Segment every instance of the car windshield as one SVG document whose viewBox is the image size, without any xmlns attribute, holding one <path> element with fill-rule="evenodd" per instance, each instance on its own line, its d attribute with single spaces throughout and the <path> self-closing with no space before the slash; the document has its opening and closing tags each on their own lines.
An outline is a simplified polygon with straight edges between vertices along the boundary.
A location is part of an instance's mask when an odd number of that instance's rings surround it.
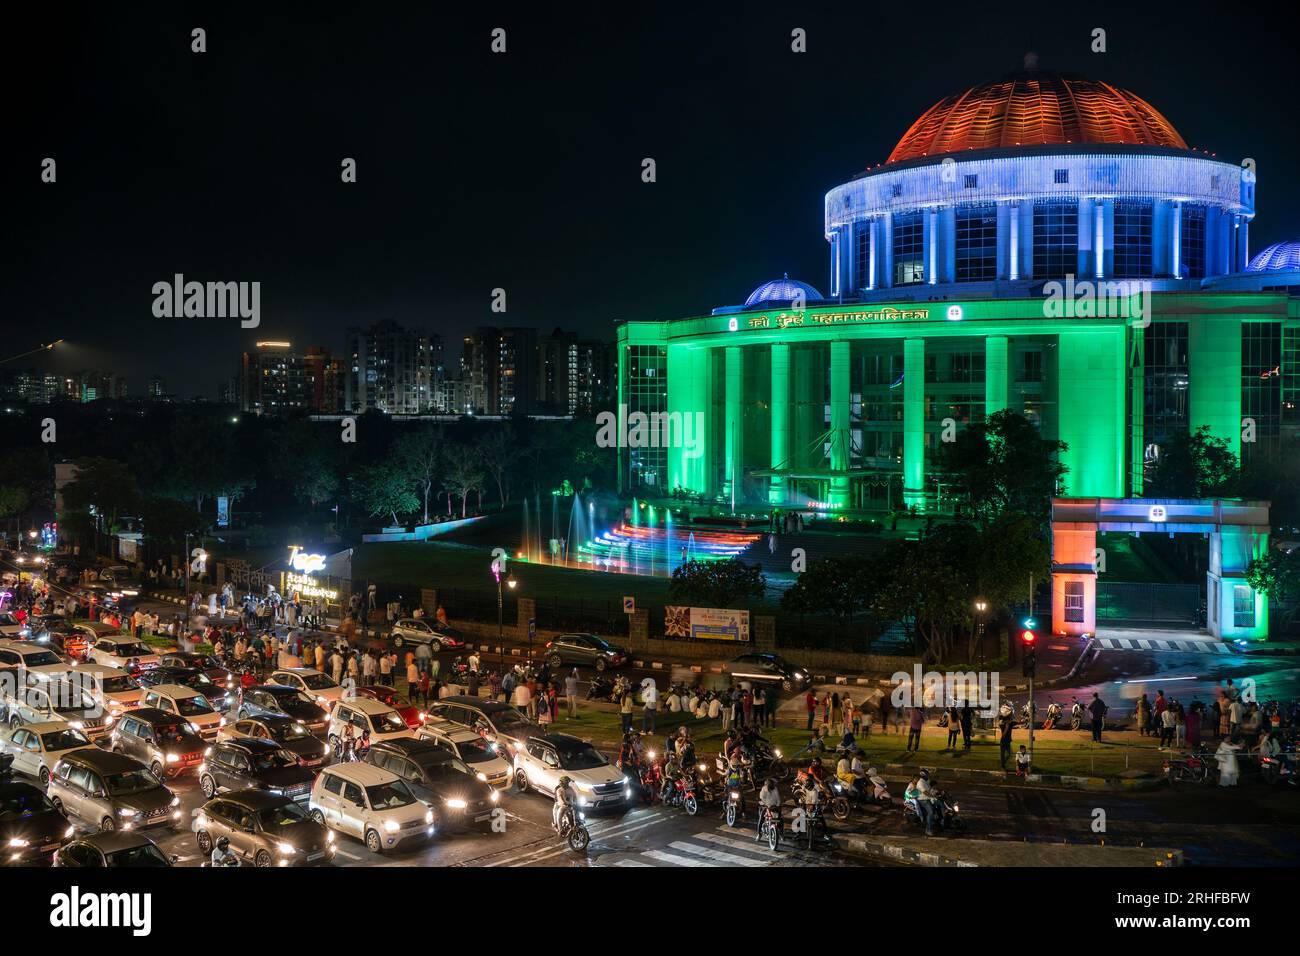
<svg viewBox="0 0 1300 956">
<path fill-rule="evenodd" d="M 146 656 L 151 654 L 150 650 L 144 645 L 140 643 L 115 644 L 111 649 L 112 656 L 123 657 L 131 657 Z"/>
<path fill-rule="evenodd" d="M 192 697 L 176 699 L 176 704 L 178 711 L 182 716 L 200 716 L 215 713 L 214 709 L 202 694 Z"/>
<path fill-rule="evenodd" d="M 159 740 L 178 740 L 190 732 L 187 724 L 182 724 L 178 722 L 159 724 L 154 726 L 154 732 Z"/>
<path fill-rule="evenodd" d="M 330 678 L 323 674 L 311 674 L 309 675 L 302 675 L 302 679 L 306 687 L 312 690 L 328 690 L 339 686 Z"/>
<path fill-rule="evenodd" d="M 287 802 L 282 805 L 265 809 L 258 813 L 258 818 L 264 831 L 272 832 L 278 829 L 292 826 L 311 820 L 308 812 L 295 802 Z"/>
<path fill-rule="evenodd" d="M 9 821 L 27 818 L 54 811 L 54 806 L 44 794 L 34 788 L 23 787 L 14 789 L 0 796 L 0 821 Z"/>
<path fill-rule="evenodd" d="M 498 755 L 495 749 L 495 745 L 481 740 L 455 744 L 462 759 L 469 764 L 480 763 L 496 759 Z"/>
<path fill-rule="evenodd" d="M 253 759 L 253 765 L 256 771 L 268 771 L 296 765 L 296 760 L 282 751 L 276 750 L 259 755 Z"/>
<path fill-rule="evenodd" d="M 204 673 L 200 672 L 189 677 L 186 682 L 186 686 L 196 689 L 216 688 L 216 684 Z"/>
<path fill-rule="evenodd" d="M 407 725 L 400 715 L 394 711 L 387 712 L 372 718 L 376 731 L 381 733 L 390 732 L 407 731 Z"/>
<path fill-rule="evenodd" d="M 111 867 L 165 867 L 170 866 L 170 861 L 153 843 L 147 843 L 142 845 L 125 849 L 106 855 L 107 865 Z"/>
<path fill-rule="evenodd" d="M 159 781 L 146 767 L 119 773 L 107 775 L 106 783 L 109 793 L 115 796 L 128 795 L 142 792 L 154 789 L 160 785 Z"/>
<path fill-rule="evenodd" d="M 392 783 L 373 786 L 365 788 L 372 809 L 377 811 L 394 809 L 406 806 L 416 802 L 414 796 L 406 784 L 399 780 Z"/>
<path fill-rule="evenodd" d="M 41 650 L 36 652 L 26 653 L 22 655 L 23 666 L 30 668 L 32 667 L 54 665 L 60 665 L 64 662 L 53 652 Z"/>
<path fill-rule="evenodd" d="M 588 635 L 587 638 L 598 650 L 609 651 L 615 650 L 613 646 L 601 638 L 593 635 Z"/>
<path fill-rule="evenodd" d="M 526 718 L 524 714 L 512 707 L 508 707 L 491 714 L 491 721 L 499 731 L 508 732 L 513 729 L 534 729 L 535 725 Z"/>
<path fill-rule="evenodd" d="M 139 685 L 131 676 L 125 676 L 118 677 L 103 677 L 102 684 L 104 693 L 124 693 L 139 689 Z"/>
<path fill-rule="evenodd" d="M 464 784 L 463 776 L 474 772 L 463 762 L 454 758 L 426 769 L 427 776 L 431 783 L 456 784 Z"/>
<path fill-rule="evenodd" d="M 90 741 L 81 731 L 74 729 L 68 729 L 42 734 L 41 742 L 45 752 L 56 752 L 90 745 Z"/>
<path fill-rule="evenodd" d="M 282 706 L 290 703 L 306 704 L 314 706 L 316 702 L 304 692 L 295 689 L 287 688 L 282 690 L 276 690 L 271 692 L 277 703 Z"/>
<path fill-rule="evenodd" d="M 607 765 L 607 760 L 592 746 L 583 746 L 558 752 L 562 769 L 577 771 L 593 770 Z"/>
<path fill-rule="evenodd" d="M 279 733 L 274 735 L 278 740 L 285 741 L 289 741 L 307 738 L 312 736 L 306 726 L 298 723 L 286 725 L 280 729 Z"/>
</svg>

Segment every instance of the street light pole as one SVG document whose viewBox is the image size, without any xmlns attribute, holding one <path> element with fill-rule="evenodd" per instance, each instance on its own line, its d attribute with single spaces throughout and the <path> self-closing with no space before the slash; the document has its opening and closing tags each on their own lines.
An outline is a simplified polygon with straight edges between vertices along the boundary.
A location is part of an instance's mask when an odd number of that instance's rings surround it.
<svg viewBox="0 0 1300 956">
<path fill-rule="evenodd" d="M 190 584 L 189 545 L 190 533 L 186 531 L 184 553 L 182 557 L 184 580 L 184 624 L 187 637 L 189 632 L 189 606 Z"/>
</svg>

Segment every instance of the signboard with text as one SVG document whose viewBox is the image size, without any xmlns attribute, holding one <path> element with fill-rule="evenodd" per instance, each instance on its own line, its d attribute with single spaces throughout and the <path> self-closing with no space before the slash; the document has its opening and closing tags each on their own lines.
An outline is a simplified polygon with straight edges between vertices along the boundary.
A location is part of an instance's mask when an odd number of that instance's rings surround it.
<svg viewBox="0 0 1300 956">
<path fill-rule="evenodd" d="M 680 606 L 665 606 L 665 637 L 687 637 L 699 640 L 718 640 L 748 642 L 750 638 L 750 628 L 749 611 L 743 610 L 707 608 Z"/>
</svg>

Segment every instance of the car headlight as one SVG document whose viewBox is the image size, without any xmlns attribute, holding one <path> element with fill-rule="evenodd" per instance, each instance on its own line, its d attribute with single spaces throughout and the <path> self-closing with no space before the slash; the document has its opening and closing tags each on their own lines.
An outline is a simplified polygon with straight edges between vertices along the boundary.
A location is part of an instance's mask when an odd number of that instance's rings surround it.
<svg viewBox="0 0 1300 956">
<path fill-rule="evenodd" d="M 459 810 L 463 810 L 467 808 L 468 804 L 464 799 L 456 798 L 449 798 L 444 801 L 449 808 Z"/>
<path fill-rule="evenodd" d="M 587 801 L 585 797 L 577 797 L 577 805 L 581 807 L 587 806 Z"/>
<path fill-rule="evenodd" d="M 75 729 L 80 730 L 84 729 L 84 722 L 77 720 L 79 721 L 70 721 L 69 726 Z"/>
<path fill-rule="evenodd" d="M 592 784 L 578 782 L 574 783 L 575 788 L 582 792 L 591 793 L 594 788 Z"/>
<path fill-rule="evenodd" d="M 485 774 L 481 772 L 476 773 L 476 778 L 481 782 L 486 782 L 487 778 Z"/>
<path fill-rule="evenodd" d="M 333 844 L 335 841 L 335 835 L 333 830 L 327 830 L 326 835 L 327 844 Z"/>
<path fill-rule="evenodd" d="M 213 754 L 213 748 L 207 747 L 204 752 L 204 757 L 211 757 Z"/>
<path fill-rule="evenodd" d="M 75 827 L 69 826 L 64 834 L 65 839 L 71 839 L 75 834 Z"/>
<path fill-rule="evenodd" d="M 395 821 L 390 819 L 390 820 L 385 821 L 384 826 L 385 831 L 389 833 L 396 833 L 400 828 L 399 824 Z M 427 818 L 432 814 L 426 814 L 426 822 L 431 822 Z"/>
<path fill-rule="evenodd" d="M 123 807 L 118 809 L 119 816 L 120 815 L 128 818 L 136 816 L 138 812 L 135 808 Z"/>
<path fill-rule="evenodd" d="M 27 840 L 19 838 L 13 838 L 9 840 L 8 845 L 13 848 L 20 848 L 28 846 L 29 844 Z"/>
<path fill-rule="evenodd" d="M 779 749 L 774 749 L 773 753 L 776 758 L 782 758 L 782 751 Z"/>
<path fill-rule="evenodd" d="M 490 795 L 490 801 L 493 803 L 498 803 L 500 799 L 500 795 L 499 791 L 493 790 Z"/>
<path fill-rule="evenodd" d="M 222 727 L 226 726 L 227 721 L 224 716 L 219 719 L 218 727 Z"/>
<path fill-rule="evenodd" d="M 284 856 L 288 856 L 292 855 L 296 852 L 296 848 L 291 844 L 282 842 L 277 845 L 277 849 L 280 855 Z"/>
<path fill-rule="evenodd" d="M 180 805 L 181 801 L 179 796 L 174 796 L 171 801 L 170 806 L 175 807 Z"/>
<path fill-rule="evenodd" d="M 174 763 L 179 762 L 180 758 L 178 754 L 172 753 L 168 753 L 165 757 L 166 763 Z"/>
</svg>

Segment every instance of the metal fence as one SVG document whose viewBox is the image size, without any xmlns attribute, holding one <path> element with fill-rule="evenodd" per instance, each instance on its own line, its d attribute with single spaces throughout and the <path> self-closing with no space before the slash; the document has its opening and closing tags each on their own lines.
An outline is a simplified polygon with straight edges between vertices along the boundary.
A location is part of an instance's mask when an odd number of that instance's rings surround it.
<svg viewBox="0 0 1300 956">
<path fill-rule="evenodd" d="M 1096 615 L 1098 622 L 1176 626 L 1196 626 L 1200 624 L 1203 600 L 1203 587 L 1192 584 L 1114 582 L 1099 581 L 1097 585 Z"/>
</svg>

